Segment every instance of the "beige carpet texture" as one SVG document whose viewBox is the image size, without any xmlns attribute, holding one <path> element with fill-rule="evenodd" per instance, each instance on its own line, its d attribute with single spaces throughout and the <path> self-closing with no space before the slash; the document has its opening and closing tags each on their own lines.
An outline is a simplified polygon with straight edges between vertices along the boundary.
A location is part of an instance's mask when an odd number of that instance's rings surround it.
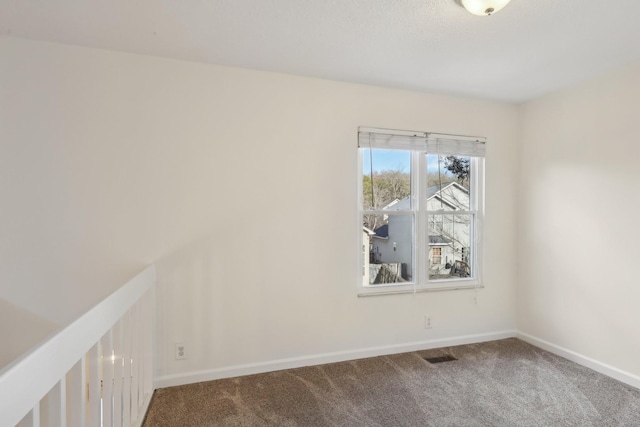
<svg viewBox="0 0 640 427">
<path fill-rule="evenodd" d="M 155 392 L 144 426 L 297 426 L 302 427 L 325 426 L 588 426 L 640 426 L 640 390 L 632 387 L 516 339 L 512 339 L 371 358 L 274 372 L 161 389 Z M 451 355 L 458 360 L 431 363 L 424 359 Z"/>
</svg>

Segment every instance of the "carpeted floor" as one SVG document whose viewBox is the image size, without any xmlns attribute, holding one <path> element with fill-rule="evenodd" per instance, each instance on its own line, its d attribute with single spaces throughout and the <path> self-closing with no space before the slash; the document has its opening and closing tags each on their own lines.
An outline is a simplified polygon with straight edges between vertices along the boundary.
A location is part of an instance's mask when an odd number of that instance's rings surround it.
<svg viewBox="0 0 640 427">
<path fill-rule="evenodd" d="M 188 385 L 156 390 L 144 426 L 390 426 L 640 426 L 640 390 L 636 389 L 516 339 L 498 341 L 364 359 Z M 451 355 L 459 360 L 430 365 L 423 357 Z"/>
</svg>

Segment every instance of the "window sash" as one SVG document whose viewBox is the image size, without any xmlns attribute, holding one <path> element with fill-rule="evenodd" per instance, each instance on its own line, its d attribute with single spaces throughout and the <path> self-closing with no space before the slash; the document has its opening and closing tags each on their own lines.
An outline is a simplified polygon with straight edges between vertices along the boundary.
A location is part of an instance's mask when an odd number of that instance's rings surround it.
<svg viewBox="0 0 640 427">
<path fill-rule="evenodd" d="M 409 221 L 409 244 L 408 255 L 406 248 L 401 245 L 395 245 L 393 240 L 382 238 L 380 240 L 370 237 L 370 242 L 374 259 L 379 253 L 376 248 L 382 246 L 382 252 L 399 252 L 396 256 L 392 256 L 397 260 L 388 262 L 392 264 L 399 263 L 407 263 L 407 268 L 406 273 L 410 276 L 409 280 L 402 282 L 380 283 L 376 284 L 370 283 L 362 286 L 371 287 L 400 286 L 409 284 L 412 285 L 416 282 L 417 268 L 417 255 L 416 251 L 417 245 L 416 236 L 417 220 L 415 212 L 407 211 L 395 212 L 393 216 L 400 218 L 407 218 Z M 372 213 L 369 211 L 362 211 L 360 217 L 361 224 L 365 216 Z M 367 270 L 362 269 L 363 279 L 367 276 Z M 366 244 L 362 243 L 360 246 L 368 251 L 369 248 L 365 248 Z M 368 254 L 363 254 L 362 258 L 366 257 Z M 363 261 L 363 266 L 368 263 Z M 386 213 L 388 211 L 381 211 Z M 374 278 L 369 277 L 370 280 Z"/>
<path fill-rule="evenodd" d="M 477 274 L 478 270 L 477 265 L 478 259 L 477 255 L 478 251 L 478 238 L 476 222 L 477 216 L 477 211 L 426 211 L 426 220 L 427 242 L 429 245 L 429 236 L 442 236 L 448 239 L 447 233 L 455 234 L 455 231 L 444 230 L 445 226 L 443 224 L 443 230 L 440 234 L 434 233 L 430 234 L 430 218 L 434 216 L 449 216 L 468 216 L 469 237 L 468 246 L 466 246 L 471 253 L 468 262 L 470 269 L 470 275 L 467 277 L 443 278 L 433 279 L 429 277 L 429 265 L 426 266 L 427 271 L 425 277 L 425 283 L 447 283 L 455 281 L 474 280 L 478 280 Z M 452 261 L 464 261 L 464 259 L 458 260 L 454 257 Z M 460 248 L 466 247 L 459 241 Z M 455 242 L 452 241 L 454 250 L 456 245 Z M 455 225 L 455 218 L 450 222 Z M 464 258 L 464 248 L 461 255 Z M 455 235 L 451 238 L 456 239 Z M 443 219 L 442 224 L 445 223 Z"/>
</svg>

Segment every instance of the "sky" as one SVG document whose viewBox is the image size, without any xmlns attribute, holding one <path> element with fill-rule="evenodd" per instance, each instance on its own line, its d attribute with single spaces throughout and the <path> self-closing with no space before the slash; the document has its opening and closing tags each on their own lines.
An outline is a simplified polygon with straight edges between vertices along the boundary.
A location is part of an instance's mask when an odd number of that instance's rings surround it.
<svg viewBox="0 0 640 427">
<path fill-rule="evenodd" d="M 371 160 L 373 160 L 373 168 L 374 172 L 379 172 L 387 170 L 401 170 L 406 173 L 410 172 L 410 151 L 375 149 L 366 148 L 362 150 L 363 158 L 363 175 L 367 175 L 371 173 Z M 437 167 L 437 155 L 428 155 L 427 160 L 429 169 Z M 442 172 L 446 172 L 445 168 Z"/>
<path fill-rule="evenodd" d="M 387 170 L 401 170 L 406 173 L 410 172 L 410 151 L 391 150 L 371 149 L 367 148 L 363 150 L 363 174 L 370 174 L 372 160 L 373 162 L 373 170 L 376 172 Z"/>
</svg>

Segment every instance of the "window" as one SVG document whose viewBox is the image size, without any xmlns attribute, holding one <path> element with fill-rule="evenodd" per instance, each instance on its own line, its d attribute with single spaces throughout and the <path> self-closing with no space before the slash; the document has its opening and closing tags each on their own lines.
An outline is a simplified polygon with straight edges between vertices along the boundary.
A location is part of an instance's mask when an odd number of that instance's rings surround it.
<svg viewBox="0 0 640 427">
<path fill-rule="evenodd" d="M 431 259 L 429 266 L 430 270 L 433 268 L 438 268 L 439 266 L 442 262 L 442 247 L 434 247 L 430 249 L 432 254 L 430 258 L 430 261 Z"/>
<path fill-rule="evenodd" d="M 361 249 L 359 270 L 362 274 L 361 293 L 394 292 L 478 286 L 480 282 L 481 248 L 480 240 L 483 209 L 483 174 L 485 142 L 484 138 L 365 128 L 360 128 L 358 140 L 359 154 L 359 210 Z"/>
</svg>

